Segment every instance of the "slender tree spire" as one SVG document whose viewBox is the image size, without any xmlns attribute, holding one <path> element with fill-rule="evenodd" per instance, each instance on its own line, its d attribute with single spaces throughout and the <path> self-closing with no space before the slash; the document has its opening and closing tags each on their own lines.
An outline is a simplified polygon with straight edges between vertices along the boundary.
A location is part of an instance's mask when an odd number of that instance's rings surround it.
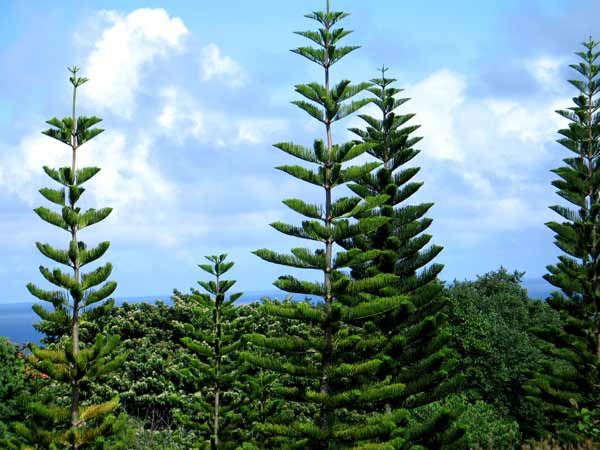
<svg viewBox="0 0 600 450">
<path fill-rule="evenodd" d="M 213 264 L 199 264 L 200 268 L 214 276 L 215 280 L 197 282 L 209 293 L 201 293 L 194 288 L 189 298 L 196 303 L 196 318 L 194 322 L 185 324 L 186 337 L 182 338 L 182 343 L 192 352 L 189 367 L 181 372 L 187 379 L 197 381 L 202 387 L 198 396 L 194 396 L 191 402 L 191 411 L 182 414 L 178 417 L 183 424 L 199 430 L 202 441 L 198 444 L 214 450 L 235 448 L 247 431 L 241 421 L 240 408 L 244 403 L 242 380 L 244 373 L 244 365 L 239 356 L 242 344 L 241 324 L 237 317 L 234 303 L 243 293 L 231 294 L 227 300 L 224 294 L 235 284 L 235 280 L 223 280 L 222 276 L 233 266 L 234 262 L 225 262 L 226 254 L 205 257 Z"/>
<path fill-rule="evenodd" d="M 600 52 L 594 51 L 598 44 L 590 38 L 583 44 L 585 51 L 575 52 L 583 61 L 569 66 L 584 78 L 567 80 L 580 92 L 573 99 L 575 106 L 555 112 L 569 120 L 568 128 L 558 131 L 563 137 L 557 141 L 576 156 L 563 159 L 566 165 L 551 171 L 562 179 L 551 182 L 561 197 L 578 207 L 578 212 L 557 204 L 549 207 L 565 219 L 562 223 L 552 221 L 545 224 L 556 233 L 554 242 L 566 255 L 559 256 L 559 264 L 546 266 L 549 272 L 543 278 L 563 292 L 555 292 L 545 301 L 563 317 L 563 325 L 539 327 L 532 330 L 539 339 L 539 347 L 549 357 L 540 363 L 540 369 L 526 386 L 530 399 L 554 420 L 546 424 L 547 430 L 559 434 L 565 442 L 575 442 L 585 437 L 578 430 L 578 423 L 585 410 L 592 412 L 592 419 L 600 420 L 600 242 L 598 234 L 600 226 L 600 129 L 598 125 L 599 102 L 597 97 L 600 84 L 600 65 L 595 64 Z"/>
<path fill-rule="evenodd" d="M 112 265 L 108 263 L 82 275 L 80 271 L 82 267 L 100 258 L 110 246 L 107 241 L 90 250 L 78 238 L 79 231 L 104 219 L 111 213 L 111 208 L 89 209 L 82 213 L 80 208 L 75 206 L 85 189 L 81 185 L 93 177 L 101 169 L 94 167 L 77 168 L 77 149 L 102 132 L 102 128 L 91 128 L 102 120 L 96 117 L 76 117 L 76 90 L 89 79 L 77 76 L 78 67 L 68 68 L 72 75 L 69 79 L 73 87 L 72 116 L 60 120 L 56 118 L 47 121 L 53 128 L 41 132 L 71 147 L 72 153 L 71 166 L 54 169 L 44 166 L 44 170 L 49 177 L 64 187 L 60 189 L 40 188 L 40 193 L 49 201 L 62 207 L 61 215 L 42 206 L 34 210 L 41 219 L 68 232 L 71 238 L 68 250 L 62 250 L 37 242 L 37 247 L 43 255 L 72 269 L 72 276 L 56 268 L 51 271 L 43 265 L 38 269 L 47 281 L 62 289 L 57 291 L 42 290 L 30 282 L 27 286 L 30 293 L 41 300 L 52 303 L 54 313 L 38 305 L 33 309 L 47 322 L 53 323 L 53 329 L 63 329 L 67 323 L 71 332 L 67 340 L 60 341 L 61 350 L 47 350 L 31 344 L 31 349 L 38 362 L 38 369 L 57 382 L 66 383 L 70 389 L 70 403 L 66 414 L 62 407 L 33 403 L 34 419 L 28 424 L 20 424 L 18 430 L 32 444 L 45 446 L 67 446 L 71 449 L 81 449 L 92 443 L 98 437 L 110 434 L 115 430 L 114 417 L 107 415 L 118 405 L 118 397 L 99 405 L 82 405 L 80 397 L 82 380 L 90 380 L 116 369 L 126 358 L 124 353 L 109 361 L 107 357 L 119 344 L 118 336 L 108 337 L 98 334 L 90 347 L 82 348 L 79 333 L 80 315 L 82 308 L 88 308 L 110 296 L 116 288 L 116 282 L 107 280 L 112 271 Z M 52 424 L 49 428 L 44 421 L 49 419 Z M 62 422 L 65 417 L 69 417 L 69 424 Z"/>
</svg>

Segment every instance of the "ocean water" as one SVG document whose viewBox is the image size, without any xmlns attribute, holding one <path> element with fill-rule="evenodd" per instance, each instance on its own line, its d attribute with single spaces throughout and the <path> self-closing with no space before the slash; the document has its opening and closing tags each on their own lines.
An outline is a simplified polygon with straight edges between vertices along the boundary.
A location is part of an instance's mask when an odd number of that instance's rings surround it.
<svg viewBox="0 0 600 450">
<path fill-rule="evenodd" d="M 0 303 L 0 336 L 8 337 L 11 342 L 23 344 L 30 342 L 38 344 L 42 334 L 38 332 L 33 328 L 33 324 L 40 321 L 39 317 L 32 309 L 33 302 L 28 302 L 24 301 L 21 303 Z M 255 291 L 246 293 L 237 302 L 242 304 L 257 301 L 266 296 L 275 299 L 283 299 L 287 293 L 282 291 Z M 157 296 L 150 296 L 119 298 L 115 298 L 115 303 L 119 305 L 125 302 L 132 304 L 133 303 L 148 302 L 152 303 L 157 300 L 161 300 L 168 304 L 172 303 L 171 296 L 167 295 L 159 295 Z M 293 299 L 301 299 L 305 297 L 294 293 Z M 46 306 L 52 306 L 44 302 L 39 302 Z"/>
<path fill-rule="evenodd" d="M 33 342 L 38 343 L 42 335 L 33 328 L 32 324 L 37 321 L 38 317 L 31 308 L 31 303 L 24 303 L 22 304 L 0 304 L 0 336 L 6 336 L 11 342 L 20 343 Z"/>
<path fill-rule="evenodd" d="M 28 342 L 38 343 L 42 335 L 33 328 L 33 323 L 38 322 L 40 318 L 31 310 L 32 302 L 25 302 L 19 303 L 0 303 L 0 336 L 7 336 L 11 342 L 20 343 L 22 344 Z M 555 289 L 543 279 L 535 279 L 523 280 L 522 286 L 527 289 L 529 297 L 533 299 L 545 299 Z M 237 302 L 242 304 L 257 301 L 266 296 L 272 298 L 283 299 L 287 293 L 281 291 L 269 290 L 271 291 L 257 291 L 245 293 Z M 126 301 L 129 303 L 149 302 L 153 302 L 160 299 L 169 305 L 172 301 L 169 295 L 159 295 L 157 296 L 151 296 L 120 298 L 115 299 L 117 305 L 121 304 Z M 298 294 L 293 294 L 293 299 L 298 300 L 306 297 Z"/>
</svg>

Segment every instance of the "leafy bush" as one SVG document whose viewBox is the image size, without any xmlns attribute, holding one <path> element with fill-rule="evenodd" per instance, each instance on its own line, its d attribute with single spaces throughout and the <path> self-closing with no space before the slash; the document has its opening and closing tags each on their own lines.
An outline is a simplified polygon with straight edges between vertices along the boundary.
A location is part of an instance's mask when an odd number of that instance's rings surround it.
<svg viewBox="0 0 600 450">
<path fill-rule="evenodd" d="M 410 419 L 412 421 L 420 421 L 444 409 L 457 410 L 462 410 L 462 413 L 454 424 L 454 428 L 463 426 L 466 430 L 468 449 L 476 449 L 480 448 L 498 450 L 511 450 L 520 444 L 519 426 L 516 421 L 506 417 L 496 407 L 481 400 L 470 401 L 465 394 L 450 395 L 446 399 L 418 409 Z"/>
<path fill-rule="evenodd" d="M 529 299 L 526 290 L 519 285 L 525 272 L 509 273 L 504 267 L 479 277 L 474 281 L 455 282 L 448 290 L 451 301 L 449 320 L 449 330 L 452 337 L 450 345 L 461 355 L 459 369 L 465 376 L 464 394 L 472 402 L 480 400 L 493 405 L 495 409 L 510 420 L 516 420 L 528 437 L 540 437 L 541 424 L 547 419 L 525 397 L 522 385 L 528 378 L 528 372 L 535 368 L 542 353 L 534 346 L 533 338 L 528 332 L 529 327 L 539 323 L 548 323 L 560 320 L 544 302 Z"/>
<path fill-rule="evenodd" d="M 3 438 L 7 439 L 13 437 L 9 430 L 9 426 L 10 422 L 21 419 L 25 413 L 25 402 L 27 398 L 26 385 L 26 371 L 25 362 L 21 355 L 18 345 L 12 344 L 6 337 L 0 337 L 0 381 L 0 444 Z"/>
<path fill-rule="evenodd" d="M 174 308 L 158 300 L 155 304 L 146 303 L 130 304 L 126 303 L 114 309 L 112 314 L 101 317 L 102 325 L 110 333 L 120 335 L 123 348 L 130 351 L 130 355 L 118 373 L 113 373 L 87 387 L 87 393 L 94 402 L 120 395 L 122 408 L 127 413 L 144 421 L 147 427 L 153 430 L 168 429 L 174 422 L 172 411 L 182 405 L 181 395 L 190 389 L 188 381 L 181 376 L 180 371 L 184 366 L 186 350 L 178 343 L 182 334 L 177 324 L 177 320 L 185 321 L 184 317 L 191 312 L 183 305 Z"/>
</svg>

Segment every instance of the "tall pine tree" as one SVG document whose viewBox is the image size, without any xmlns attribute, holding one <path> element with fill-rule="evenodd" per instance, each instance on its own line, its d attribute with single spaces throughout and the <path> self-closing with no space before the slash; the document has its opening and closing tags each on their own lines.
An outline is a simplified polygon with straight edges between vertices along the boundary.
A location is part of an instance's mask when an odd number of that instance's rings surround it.
<svg viewBox="0 0 600 450">
<path fill-rule="evenodd" d="M 42 133 L 72 147 L 72 165 L 55 169 L 44 166 L 45 174 L 64 187 L 59 189 L 43 188 L 39 191 L 47 200 L 61 207 L 60 214 L 42 206 L 34 210 L 41 219 L 70 233 L 69 249 L 57 249 L 48 244 L 37 242 L 37 247 L 43 255 L 71 269 L 71 275 L 58 268 L 52 270 L 40 265 L 39 270 L 46 280 L 61 289 L 52 291 L 42 289 L 30 283 L 26 286 L 32 295 L 53 305 L 53 311 L 37 305 L 34 309 L 47 323 L 53 323 L 55 329 L 64 329 L 66 323 L 70 330 L 69 336 L 58 344 L 58 349 L 45 349 L 31 344 L 31 350 L 37 362 L 37 369 L 46 374 L 53 380 L 69 389 L 69 397 L 65 404 L 44 404 L 37 402 L 31 403 L 32 421 L 18 424 L 17 431 L 36 448 L 68 449 L 81 449 L 89 447 L 99 438 L 113 434 L 125 417 L 117 421 L 110 413 L 118 405 L 118 397 L 101 404 L 86 404 L 81 401 L 82 383 L 114 370 L 124 361 L 126 354 L 110 357 L 119 344 L 118 336 L 108 337 L 97 333 L 93 345 L 85 346 L 80 342 L 79 328 L 82 311 L 106 299 L 116 289 L 116 282 L 107 280 L 112 270 L 112 265 L 107 263 L 87 273 L 80 272 L 84 266 L 101 258 L 109 247 L 109 242 L 101 242 L 98 246 L 88 249 L 85 243 L 77 239 L 79 231 L 104 219 L 110 214 L 111 208 L 89 209 L 84 212 L 75 205 L 84 191 L 82 184 L 91 179 L 100 169 L 96 167 L 77 168 L 77 149 L 104 130 L 92 127 L 102 120 L 96 117 L 76 117 L 76 89 L 86 82 L 87 78 L 77 77 L 78 67 L 68 68 L 72 75 L 69 79 L 73 86 L 72 117 L 56 118 L 46 121 L 54 127 Z"/>
<path fill-rule="evenodd" d="M 551 171 L 562 179 L 551 182 L 560 196 L 577 207 L 578 211 L 557 205 L 549 207 L 565 219 L 562 223 L 552 221 L 545 224 L 555 233 L 555 244 L 567 255 L 560 255 L 558 264 L 546 266 L 549 272 L 543 278 L 563 292 L 554 291 L 546 301 L 552 308 L 560 313 L 563 325 L 540 327 L 531 330 L 539 339 L 539 347 L 549 358 L 540 362 L 539 371 L 526 387 L 532 401 L 553 419 L 548 425 L 548 431 L 556 433 L 565 441 L 576 441 L 579 437 L 576 428 L 578 414 L 586 410 L 600 412 L 600 198 L 600 128 L 598 112 L 600 105 L 597 95 L 600 90 L 600 65 L 594 64 L 600 53 L 594 50 L 599 44 L 591 39 L 583 43 L 586 51 L 576 52 L 582 61 L 569 66 L 584 78 L 568 80 L 580 93 L 572 99 L 576 105 L 556 112 L 570 121 L 568 128 L 558 131 L 563 137 L 557 141 L 576 155 L 562 160 L 566 165 Z"/>
<path fill-rule="evenodd" d="M 292 376 L 296 379 L 295 385 L 276 388 L 275 393 L 283 400 L 316 406 L 316 413 L 307 420 L 297 419 L 292 421 L 264 424 L 264 431 L 281 437 L 281 448 L 340 449 L 399 449 L 403 442 L 398 424 L 404 417 L 402 411 L 386 416 L 369 408 L 374 402 L 388 401 L 401 395 L 405 385 L 387 380 L 378 382 L 374 380 L 383 362 L 375 356 L 384 339 L 374 332 L 373 318 L 389 311 L 404 308 L 406 313 L 413 307 L 404 295 L 381 298 L 370 295 L 396 279 L 396 275 L 380 274 L 360 280 L 352 280 L 342 269 L 371 259 L 380 253 L 376 250 L 364 252 L 358 249 L 334 252 L 334 244 L 359 234 L 370 232 L 390 219 L 382 217 L 370 217 L 352 221 L 348 219 L 378 205 L 386 198 L 369 198 L 366 202 L 357 197 L 332 198 L 334 188 L 359 179 L 381 164 L 376 162 L 357 166 L 341 167 L 366 151 L 369 145 L 352 142 L 333 145 L 332 125 L 368 103 L 368 99 L 347 101 L 368 87 L 369 83 L 352 84 L 347 79 L 331 86 L 330 68 L 358 46 L 340 46 L 340 40 L 352 32 L 333 26 L 346 17 L 347 13 L 330 11 L 328 0 L 326 12 L 317 11 L 306 16 L 321 25 L 317 31 L 296 32 L 315 43 L 318 47 L 301 47 L 292 51 L 323 67 L 325 84 L 313 83 L 296 85 L 296 91 L 306 99 L 292 102 L 324 125 L 325 141 L 316 139 L 312 149 L 291 143 L 279 143 L 274 146 L 293 156 L 318 166 L 316 171 L 297 165 L 285 165 L 277 168 L 324 191 L 324 204 L 310 204 L 298 199 L 287 199 L 282 203 L 308 218 L 299 226 L 276 222 L 271 225 L 280 232 L 319 243 L 324 247 L 313 250 L 306 248 L 293 248 L 290 256 L 265 249 L 256 250 L 255 254 L 267 261 L 292 267 L 317 270 L 323 274 L 323 283 L 302 281 L 292 276 L 281 276 L 274 284 L 283 291 L 322 297 L 324 302 L 314 305 L 303 303 L 265 305 L 266 311 L 275 318 L 293 319 L 308 324 L 310 333 L 306 336 L 294 335 L 289 329 L 281 338 L 254 334 L 249 336 L 251 343 L 282 354 L 245 354 L 246 359 L 257 366 Z"/>
<path fill-rule="evenodd" d="M 349 185 L 350 189 L 363 199 L 384 194 L 389 197 L 381 207 L 361 213 L 357 218 L 386 217 L 390 220 L 369 234 L 353 236 L 341 244 L 347 249 L 382 250 L 373 261 L 368 261 L 352 268 L 352 277 L 359 280 L 382 273 L 397 275 L 397 281 L 380 289 L 378 294 L 382 296 L 409 295 L 416 309 L 407 317 L 401 308 L 375 320 L 387 341 L 383 351 L 385 364 L 381 367 L 381 377 L 393 376 L 394 381 L 403 383 L 407 386 L 402 395 L 383 407 L 414 409 L 443 398 L 462 379 L 458 375 L 449 380 L 449 373 L 456 363 L 447 344 L 449 336 L 440 331 L 447 317 L 444 311 L 448 299 L 441 294 L 444 288 L 437 278 L 444 265 L 434 263 L 417 274 L 417 270 L 429 263 L 443 248 L 435 244 L 422 251 L 432 236 L 428 234 L 421 234 L 433 221 L 423 217 L 433 204 L 405 205 L 405 201 L 421 187 L 423 183 L 409 181 L 420 171 L 419 167 L 401 168 L 421 151 L 412 148 L 423 138 L 411 136 L 419 125 L 404 126 L 415 114 L 396 114 L 397 109 L 410 99 L 396 97 L 402 90 L 391 86 L 396 80 L 385 76 L 386 68 L 381 68 L 381 77 L 370 81 L 374 84 L 367 89 L 375 96 L 372 100 L 381 112 L 379 118 L 363 114 L 359 115 L 367 124 L 366 130 L 355 128 L 351 129 L 365 143 L 371 144 L 367 152 L 383 164 L 380 168 Z M 424 444 L 429 448 L 460 448 L 464 432 L 450 428 L 451 422 L 461 411 L 442 411 L 427 422 L 406 430 L 410 442 Z"/>
<path fill-rule="evenodd" d="M 221 278 L 235 263 L 225 261 L 227 254 L 205 257 L 214 264 L 199 264 L 200 268 L 214 276 L 215 280 L 198 282 L 208 293 L 201 293 L 193 288 L 189 299 L 196 302 L 196 322 L 185 324 L 186 336 L 181 341 L 193 353 L 189 359 L 190 367 L 184 370 L 183 374 L 203 388 L 191 399 L 190 410 L 179 416 L 183 424 L 199 430 L 203 440 L 198 446 L 212 450 L 225 449 L 235 449 L 243 439 L 244 431 L 241 426 L 242 418 L 240 412 L 241 407 L 246 400 L 243 387 L 241 383 L 244 372 L 243 362 L 240 357 L 242 334 L 234 303 L 243 293 L 231 294 L 226 301 L 225 294 L 236 282 L 232 280 L 225 280 Z"/>
</svg>

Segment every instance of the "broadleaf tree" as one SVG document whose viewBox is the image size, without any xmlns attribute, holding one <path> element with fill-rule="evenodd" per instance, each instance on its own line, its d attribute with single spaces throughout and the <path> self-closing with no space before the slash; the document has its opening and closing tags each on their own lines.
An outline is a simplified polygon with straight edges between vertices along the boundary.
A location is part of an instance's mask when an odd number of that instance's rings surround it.
<svg viewBox="0 0 600 450">
<path fill-rule="evenodd" d="M 429 227 L 433 220 L 423 217 L 433 204 L 405 205 L 407 199 L 419 189 L 423 183 L 410 181 L 419 171 L 419 167 L 402 167 L 421 152 L 413 147 L 423 138 L 411 136 L 420 125 L 403 126 L 416 114 L 397 114 L 398 108 L 410 99 L 396 97 L 402 90 L 391 86 L 396 80 L 385 76 L 386 68 L 382 66 L 381 77 L 371 80 L 372 84 L 367 90 L 374 95 L 372 101 L 378 110 L 378 118 L 365 114 L 358 115 L 366 122 L 366 129 L 353 128 L 349 130 L 361 137 L 361 142 L 370 144 L 367 152 L 383 165 L 348 186 L 362 199 L 385 195 L 387 199 L 381 207 L 359 213 L 356 218 L 386 217 L 390 219 L 371 233 L 356 235 L 339 243 L 345 248 L 367 252 L 375 249 L 382 252 L 371 261 L 366 261 L 352 267 L 351 275 L 358 280 L 381 274 L 397 275 L 396 281 L 381 288 L 377 293 L 382 296 L 409 295 L 415 309 L 408 317 L 402 308 L 379 317 L 375 322 L 386 339 L 380 377 L 391 377 L 407 386 L 403 394 L 382 406 L 388 409 L 392 407 L 413 410 L 443 398 L 457 388 L 462 379 L 457 373 L 451 375 L 457 361 L 447 344 L 449 339 L 448 333 L 440 332 L 447 318 L 446 310 L 448 299 L 442 295 L 444 285 L 436 278 L 444 266 L 435 262 L 418 274 L 416 269 L 421 269 L 440 253 L 443 247 L 435 245 L 422 249 L 432 239 L 430 234 L 420 234 Z M 462 445 L 464 432 L 451 425 L 461 411 L 443 411 L 426 421 L 406 430 L 407 439 L 415 444 L 426 444 L 427 448 L 457 448 Z"/>
<path fill-rule="evenodd" d="M 261 427 L 262 431 L 281 438 L 281 448 L 342 449 L 383 449 L 402 448 L 401 425 L 406 419 L 406 411 L 395 411 L 386 415 L 370 406 L 375 403 L 399 397 L 405 384 L 374 380 L 382 363 L 377 349 L 383 345 L 383 337 L 375 332 L 373 317 L 403 308 L 407 315 L 413 306 L 406 296 L 377 297 L 370 294 L 397 279 L 393 274 L 381 274 L 355 281 L 344 271 L 353 264 L 372 259 L 379 251 L 339 250 L 334 254 L 334 243 L 373 230 L 389 220 L 380 216 L 350 220 L 360 212 L 380 205 L 386 197 L 372 197 L 363 201 L 357 197 L 333 198 L 334 189 L 360 179 L 381 164 L 376 162 L 352 166 L 345 165 L 368 150 L 370 144 L 352 142 L 333 144 L 332 125 L 369 103 L 370 99 L 350 100 L 368 87 L 369 83 L 352 84 L 348 79 L 332 85 L 329 69 L 358 46 L 340 46 L 340 41 L 351 31 L 333 27 L 349 14 L 330 10 L 328 0 L 326 11 L 317 11 L 305 16 L 319 23 L 319 30 L 296 32 L 315 43 L 318 47 L 300 47 L 292 51 L 319 65 L 324 70 L 324 85 L 316 82 L 296 85 L 296 92 L 306 99 L 292 102 L 323 125 L 325 139 L 315 139 L 312 149 L 289 142 L 275 144 L 276 148 L 318 167 L 315 171 L 300 165 L 284 165 L 276 168 L 294 177 L 323 189 L 324 204 L 309 204 L 301 199 L 284 200 L 284 204 L 308 219 L 298 226 L 277 222 L 271 224 L 276 230 L 292 236 L 313 241 L 320 249 L 293 248 L 290 255 L 262 249 L 253 252 L 266 261 L 291 267 L 316 270 L 323 274 L 323 282 L 304 281 L 290 275 L 280 277 L 273 284 L 284 291 L 323 298 L 317 303 L 265 304 L 264 309 L 275 319 L 290 319 L 306 323 L 310 328 L 307 336 L 296 336 L 289 330 L 282 336 L 276 337 L 252 334 L 247 337 L 254 344 L 274 353 L 244 353 L 244 357 L 253 365 L 291 376 L 297 381 L 294 385 L 274 388 L 272 393 L 288 402 L 315 406 L 316 413 L 304 420 L 269 422 Z"/>
<path fill-rule="evenodd" d="M 560 196 L 579 209 L 575 210 L 559 205 L 549 206 L 564 219 L 562 223 L 553 221 L 545 223 L 555 234 L 555 245 L 565 253 L 559 256 L 558 264 L 546 266 L 550 273 L 543 276 L 547 281 L 562 291 L 554 291 L 546 301 L 561 316 L 562 324 L 536 327 L 531 331 L 538 337 L 539 348 L 548 357 L 540 361 L 540 366 L 526 386 L 530 399 L 552 419 L 547 425 L 547 431 L 558 434 L 563 442 L 574 442 L 589 436 L 579 430 L 580 418 L 587 411 L 600 411 L 600 167 L 600 128 L 599 119 L 600 101 L 597 96 L 600 89 L 600 65 L 595 64 L 600 52 L 595 51 L 598 43 L 590 39 L 582 44 L 586 50 L 575 53 L 582 61 L 569 66 L 584 78 L 568 80 L 579 92 L 572 98 L 575 105 L 556 112 L 569 121 L 568 128 L 558 130 L 562 137 L 557 141 L 575 155 L 564 159 L 565 166 L 551 171 L 561 178 L 552 182 Z"/>
<path fill-rule="evenodd" d="M 85 243 L 79 240 L 79 231 L 104 219 L 111 213 L 111 208 L 81 210 L 76 204 L 85 190 L 81 185 L 93 177 L 100 169 L 96 167 L 77 168 L 77 154 L 80 147 L 104 130 L 92 127 L 102 120 L 96 117 L 76 116 L 76 89 L 86 82 L 87 78 L 77 76 L 78 67 L 68 68 L 72 75 L 69 79 L 73 87 L 72 116 L 61 119 L 53 118 L 46 122 L 54 127 L 41 132 L 71 147 L 71 165 L 56 169 L 44 166 L 45 173 L 62 187 L 58 189 L 40 188 L 41 195 L 61 208 L 60 214 L 43 206 L 34 210 L 41 219 L 67 232 L 71 238 L 67 249 L 57 249 L 49 244 L 37 242 L 36 246 L 44 256 L 71 269 L 72 274 L 57 268 L 51 270 L 41 265 L 39 269 L 44 278 L 59 289 L 47 291 L 31 283 L 26 286 L 31 294 L 53 306 L 50 310 L 38 305 L 34 309 L 47 323 L 54 323 L 54 329 L 61 330 L 67 325 L 71 332 L 53 348 L 43 348 L 33 344 L 29 345 L 37 369 L 55 382 L 69 389 L 69 398 L 63 403 L 50 404 L 33 401 L 30 405 L 32 420 L 17 424 L 17 432 L 37 448 L 74 449 L 90 448 L 97 441 L 113 434 L 124 421 L 124 415 L 117 419 L 111 413 L 118 405 L 118 396 L 98 405 L 82 402 L 81 384 L 117 369 L 127 357 L 125 353 L 115 354 L 120 342 L 118 336 L 107 336 L 97 332 L 91 345 L 84 345 L 80 340 L 79 326 L 82 312 L 110 296 L 116 288 L 116 281 L 107 281 L 113 267 L 109 262 L 83 274 L 81 268 L 105 255 L 110 242 L 101 242 L 98 246 L 88 249 Z"/>
</svg>

